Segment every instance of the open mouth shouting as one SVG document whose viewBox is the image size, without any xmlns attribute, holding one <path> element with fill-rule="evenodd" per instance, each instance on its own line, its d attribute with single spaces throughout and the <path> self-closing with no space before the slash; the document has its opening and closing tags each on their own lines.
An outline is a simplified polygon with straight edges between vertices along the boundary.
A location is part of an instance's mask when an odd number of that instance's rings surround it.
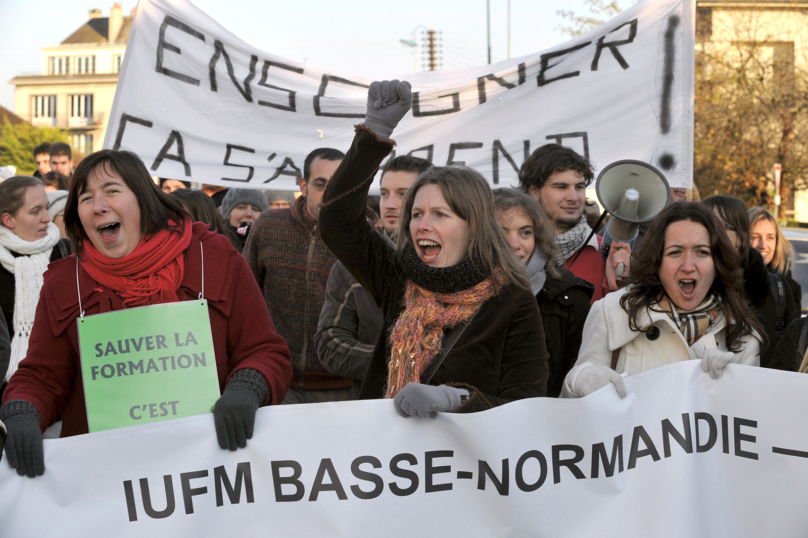
<svg viewBox="0 0 808 538">
<path fill-rule="evenodd" d="M 688 299 L 692 299 L 695 293 L 696 289 L 696 280 L 692 279 L 681 279 L 678 284 L 681 292 L 684 297 Z"/>
<path fill-rule="evenodd" d="M 116 237 L 120 229 L 120 223 L 116 222 L 105 224 L 97 227 L 97 230 L 103 241 L 108 242 L 113 241 Z"/>
<path fill-rule="evenodd" d="M 431 240 L 421 239 L 417 241 L 419 256 L 425 263 L 429 263 L 435 260 L 442 250 L 442 246 L 438 243 Z"/>
</svg>

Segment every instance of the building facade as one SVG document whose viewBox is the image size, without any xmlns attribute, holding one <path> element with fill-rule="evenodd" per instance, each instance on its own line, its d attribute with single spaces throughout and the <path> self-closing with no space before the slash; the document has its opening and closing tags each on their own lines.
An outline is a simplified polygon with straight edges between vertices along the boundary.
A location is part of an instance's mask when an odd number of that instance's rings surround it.
<svg viewBox="0 0 808 538">
<path fill-rule="evenodd" d="M 762 137 L 769 145 L 772 154 L 798 151 L 793 141 L 802 139 L 806 133 L 799 131 L 805 127 L 804 115 L 797 113 L 790 117 L 788 107 L 782 105 L 793 100 L 797 106 L 808 68 L 808 0 L 697 0 L 696 42 L 697 60 L 699 53 L 706 53 L 726 59 L 726 63 L 744 67 L 745 71 L 736 67 L 736 74 L 759 75 L 760 111 L 772 110 L 769 123 L 756 118 L 747 118 L 750 124 L 756 121 L 758 131 L 768 131 L 769 137 Z M 808 223 L 808 190 L 803 190 L 808 178 L 798 176 L 789 195 L 782 198 L 779 215 L 781 219 L 789 219 Z M 773 194 L 774 165 L 777 158 L 773 154 L 768 176 Z M 728 114 L 737 113 L 733 108 L 733 98 L 729 92 L 726 104 Z M 709 78 L 712 73 L 699 73 Z"/>
<path fill-rule="evenodd" d="M 41 49 L 41 75 L 15 77 L 9 82 L 15 85 L 15 113 L 35 126 L 57 127 L 68 131 L 70 144 L 75 151 L 85 154 L 101 149 L 106 130 L 133 16 L 123 16 L 121 5 L 115 2 L 108 17 L 103 17 L 99 8 L 90 12 L 88 21 L 59 45 Z"/>
</svg>

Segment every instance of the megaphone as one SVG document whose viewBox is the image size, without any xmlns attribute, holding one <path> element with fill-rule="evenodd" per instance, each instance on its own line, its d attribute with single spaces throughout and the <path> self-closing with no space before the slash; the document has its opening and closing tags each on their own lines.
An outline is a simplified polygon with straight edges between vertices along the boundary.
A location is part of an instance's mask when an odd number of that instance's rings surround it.
<svg viewBox="0 0 808 538">
<path fill-rule="evenodd" d="M 596 194 L 605 211 L 612 215 L 605 230 L 601 247 L 602 255 L 606 257 L 613 241 L 628 243 L 633 250 L 641 224 L 650 221 L 670 203 L 671 191 L 667 181 L 661 172 L 649 164 L 634 160 L 622 160 L 610 164 L 601 171 L 596 180 Z M 616 269 L 617 276 L 623 277 L 624 268 L 622 262 Z"/>
</svg>

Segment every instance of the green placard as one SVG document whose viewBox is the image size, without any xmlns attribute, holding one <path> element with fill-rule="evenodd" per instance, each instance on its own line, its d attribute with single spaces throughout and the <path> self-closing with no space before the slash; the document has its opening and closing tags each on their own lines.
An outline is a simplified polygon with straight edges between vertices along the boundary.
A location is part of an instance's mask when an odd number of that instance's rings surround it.
<svg viewBox="0 0 808 538">
<path fill-rule="evenodd" d="M 77 319 L 82 373 L 89 430 L 93 432 L 208 413 L 220 395 L 209 315 L 206 299 L 133 308 Z"/>
</svg>

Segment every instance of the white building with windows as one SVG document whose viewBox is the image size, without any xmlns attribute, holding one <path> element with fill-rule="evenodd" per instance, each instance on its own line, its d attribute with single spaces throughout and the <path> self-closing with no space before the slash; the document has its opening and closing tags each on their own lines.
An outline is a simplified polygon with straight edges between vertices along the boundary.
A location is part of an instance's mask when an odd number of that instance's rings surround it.
<svg viewBox="0 0 808 538">
<path fill-rule="evenodd" d="M 92 10 L 86 23 L 57 46 L 43 48 L 41 54 L 41 75 L 20 75 L 9 82 L 15 85 L 15 114 L 37 126 L 50 126 L 65 129 L 69 132 L 69 140 L 73 150 L 86 155 L 101 148 L 105 134 L 133 16 L 124 17 L 120 3 L 115 3 L 110 11 L 110 16 L 105 18 L 99 9 Z"/>
</svg>

